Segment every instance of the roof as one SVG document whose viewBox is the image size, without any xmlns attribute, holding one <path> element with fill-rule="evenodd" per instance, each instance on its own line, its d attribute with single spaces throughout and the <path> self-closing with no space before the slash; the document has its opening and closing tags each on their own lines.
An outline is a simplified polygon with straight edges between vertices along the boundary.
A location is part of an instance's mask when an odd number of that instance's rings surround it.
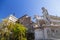
<svg viewBox="0 0 60 40">
<path fill-rule="evenodd" d="M 29 15 L 26 14 L 24 15 L 18 19 L 20 19 L 24 17 Z"/>
<path fill-rule="evenodd" d="M 60 17 L 51 15 L 49 15 L 51 19 L 53 19 L 60 20 Z"/>
</svg>

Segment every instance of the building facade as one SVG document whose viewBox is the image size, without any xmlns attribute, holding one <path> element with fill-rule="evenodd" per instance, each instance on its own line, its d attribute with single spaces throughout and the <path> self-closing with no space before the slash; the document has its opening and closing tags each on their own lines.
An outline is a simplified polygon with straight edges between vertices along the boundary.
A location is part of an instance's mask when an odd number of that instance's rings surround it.
<svg viewBox="0 0 60 40">
<path fill-rule="evenodd" d="M 34 34 L 33 23 L 35 22 L 32 22 L 31 17 L 27 15 L 25 15 L 21 17 L 17 20 L 17 23 L 23 24 L 28 30 L 27 31 L 27 40 L 34 40 Z"/>
<path fill-rule="evenodd" d="M 13 15 L 12 14 L 6 18 L 5 19 L 9 21 L 7 22 L 13 22 L 14 23 L 19 19 L 17 18 Z"/>
<path fill-rule="evenodd" d="M 60 39 L 60 30 L 59 32 L 60 26 L 60 17 L 49 15 L 47 10 L 43 7 L 42 10 L 43 16 L 42 17 L 37 15 L 36 17 L 35 15 L 36 23 L 34 24 L 35 32 L 34 30 L 35 34 L 35 40 L 46 39 Z M 37 37 L 38 37 L 38 38 L 37 39 Z"/>
</svg>

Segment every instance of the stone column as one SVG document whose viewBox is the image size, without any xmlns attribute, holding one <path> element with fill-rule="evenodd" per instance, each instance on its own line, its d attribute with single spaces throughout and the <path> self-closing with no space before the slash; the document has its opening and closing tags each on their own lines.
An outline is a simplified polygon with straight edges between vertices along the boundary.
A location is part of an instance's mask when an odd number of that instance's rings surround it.
<svg viewBox="0 0 60 40">
<path fill-rule="evenodd" d="M 35 32 L 35 40 L 38 40 L 43 39 L 43 33 L 41 29 L 36 29 Z"/>
</svg>

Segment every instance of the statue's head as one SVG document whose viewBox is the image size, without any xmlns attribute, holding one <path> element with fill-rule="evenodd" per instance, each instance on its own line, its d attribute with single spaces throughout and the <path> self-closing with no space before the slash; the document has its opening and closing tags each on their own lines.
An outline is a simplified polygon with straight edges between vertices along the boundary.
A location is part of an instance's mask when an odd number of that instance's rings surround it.
<svg viewBox="0 0 60 40">
<path fill-rule="evenodd" d="M 43 6 L 42 8 L 41 8 L 43 12 L 46 10 Z"/>
<path fill-rule="evenodd" d="M 42 7 L 42 10 L 46 8 Z"/>
</svg>

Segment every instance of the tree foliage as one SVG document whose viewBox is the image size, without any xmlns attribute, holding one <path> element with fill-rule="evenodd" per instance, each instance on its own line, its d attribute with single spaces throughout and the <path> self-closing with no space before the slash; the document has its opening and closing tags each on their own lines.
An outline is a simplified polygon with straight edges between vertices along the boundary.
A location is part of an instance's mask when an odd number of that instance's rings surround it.
<svg viewBox="0 0 60 40">
<path fill-rule="evenodd" d="M 26 32 L 27 28 L 26 28 L 21 24 L 10 22 L 7 21 L 9 20 L 5 20 L 1 23 L 0 27 L 2 27 L 0 30 L 0 40 L 27 40 L 26 37 Z"/>
</svg>

